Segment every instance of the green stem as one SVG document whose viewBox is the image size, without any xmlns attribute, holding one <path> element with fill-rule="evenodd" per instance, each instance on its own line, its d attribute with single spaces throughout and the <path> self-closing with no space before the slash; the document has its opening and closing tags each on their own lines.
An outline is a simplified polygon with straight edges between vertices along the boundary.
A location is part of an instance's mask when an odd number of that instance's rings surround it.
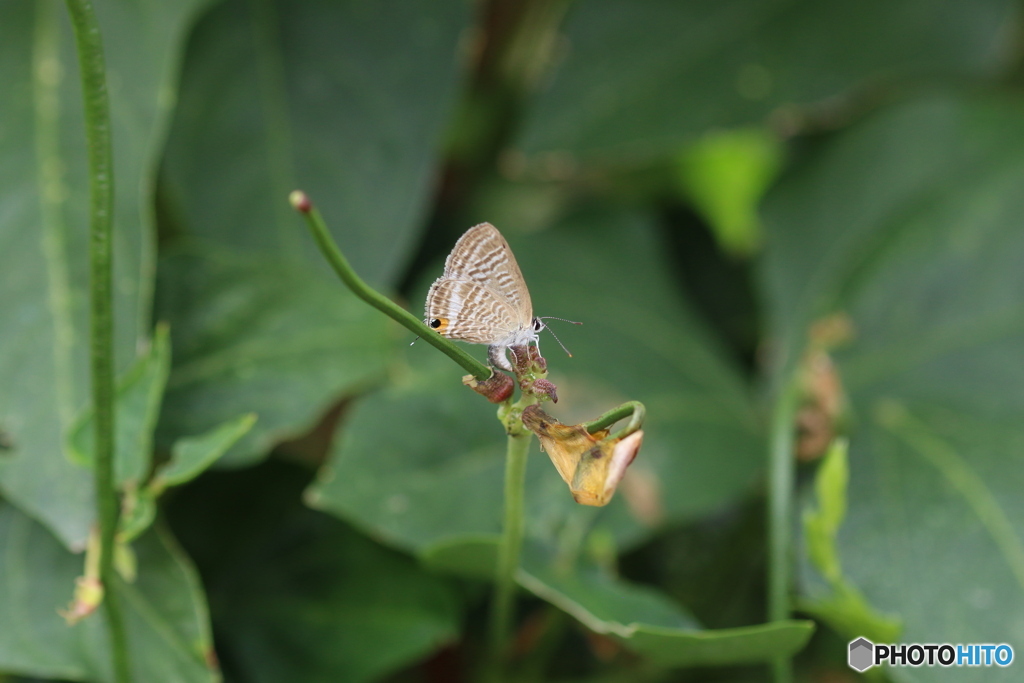
<svg viewBox="0 0 1024 683">
<path fill-rule="evenodd" d="M 490 648 L 491 679 L 499 678 L 507 656 L 507 649 L 514 616 L 513 609 L 516 586 L 516 575 L 519 565 L 524 533 L 524 500 L 526 468 L 532 433 L 524 429 L 508 435 L 505 481 L 505 503 L 503 535 L 499 546 L 495 586 L 491 617 Z"/>
<path fill-rule="evenodd" d="M 82 86 L 90 182 L 91 339 L 92 394 L 95 419 L 95 454 L 94 463 L 95 491 L 100 529 L 100 578 L 105 590 L 104 605 L 109 633 L 114 677 L 119 683 L 131 680 L 125 629 L 114 584 L 113 555 L 118 519 L 118 499 L 114 479 L 114 401 L 115 389 L 113 360 L 112 245 L 113 177 L 110 120 L 102 39 L 95 13 L 89 0 L 66 0 L 76 40 Z"/>
<path fill-rule="evenodd" d="M 488 379 L 492 373 L 491 369 L 478 361 L 452 342 L 428 327 L 419 319 L 367 285 L 354 271 L 334 241 L 317 209 L 313 207 L 306 195 L 298 190 L 290 195 L 291 205 L 306 218 L 307 224 L 318 246 L 339 277 L 357 296 L 398 322 L 428 343 L 442 351 L 476 378 L 481 381 Z"/>
<path fill-rule="evenodd" d="M 792 507 L 795 473 L 794 437 L 796 412 L 799 400 L 799 386 L 795 377 L 784 384 L 782 390 L 776 399 L 773 410 L 770 439 L 768 509 L 769 519 L 769 535 L 768 612 L 770 621 L 781 621 L 789 618 L 791 610 L 790 595 L 792 543 Z M 773 661 L 774 683 L 787 683 L 793 679 L 790 658 L 783 657 Z"/>
<path fill-rule="evenodd" d="M 624 428 L 615 434 L 612 438 L 623 438 L 636 431 L 642 426 L 645 415 L 645 407 L 640 401 L 629 401 L 606 412 L 594 420 L 583 425 L 587 432 L 591 434 L 608 427 L 631 414 L 631 419 Z"/>
</svg>

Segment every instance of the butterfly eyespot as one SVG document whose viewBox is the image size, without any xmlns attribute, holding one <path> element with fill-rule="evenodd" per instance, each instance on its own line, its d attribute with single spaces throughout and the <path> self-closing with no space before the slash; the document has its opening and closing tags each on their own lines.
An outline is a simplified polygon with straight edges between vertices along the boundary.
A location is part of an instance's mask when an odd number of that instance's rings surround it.
<svg viewBox="0 0 1024 683">
<path fill-rule="evenodd" d="M 429 326 L 434 329 L 439 331 L 445 328 L 448 323 L 448 319 L 438 318 L 434 318 L 429 321 Z"/>
</svg>

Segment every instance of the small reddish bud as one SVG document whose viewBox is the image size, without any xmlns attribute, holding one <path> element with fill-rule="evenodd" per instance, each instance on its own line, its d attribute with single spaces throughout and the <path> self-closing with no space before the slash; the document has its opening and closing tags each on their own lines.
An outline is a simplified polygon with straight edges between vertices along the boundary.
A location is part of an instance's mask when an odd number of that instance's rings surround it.
<svg viewBox="0 0 1024 683">
<path fill-rule="evenodd" d="M 532 389 L 534 394 L 545 394 L 552 402 L 557 403 L 557 387 L 549 380 L 541 378 L 543 379 L 538 379 L 533 382 Z"/>
<path fill-rule="evenodd" d="M 539 399 L 557 402 L 557 397 L 555 385 L 546 379 L 547 364 L 536 346 L 522 345 L 510 347 L 510 352 L 514 360 L 514 371 L 522 393 L 531 395 Z"/>
<path fill-rule="evenodd" d="M 544 367 L 541 369 L 546 369 L 546 362 L 541 355 L 539 351 L 539 347 L 535 345 L 528 347 L 528 357 L 531 362 L 540 364 Z"/>
<path fill-rule="evenodd" d="M 515 374 L 521 378 L 530 371 L 532 362 L 531 353 L 532 347 L 525 345 L 508 347 L 514 361 L 513 365 Z"/>
<path fill-rule="evenodd" d="M 302 190 L 295 190 L 289 194 L 289 200 L 294 209 L 302 213 L 309 213 L 312 209 L 312 204 L 307 195 Z"/>
<path fill-rule="evenodd" d="M 533 366 L 536 372 L 541 373 L 547 373 L 547 363 L 545 359 L 537 353 L 537 357 L 533 359 Z"/>
<path fill-rule="evenodd" d="M 508 399 L 513 393 L 515 384 L 510 376 L 500 372 L 492 371 L 492 375 L 487 380 L 479 381 L 472 375 L 465 375 L 462 380 L 464 384 L 483 396 L 493 403 L 500 403 Z"/>
</svg>

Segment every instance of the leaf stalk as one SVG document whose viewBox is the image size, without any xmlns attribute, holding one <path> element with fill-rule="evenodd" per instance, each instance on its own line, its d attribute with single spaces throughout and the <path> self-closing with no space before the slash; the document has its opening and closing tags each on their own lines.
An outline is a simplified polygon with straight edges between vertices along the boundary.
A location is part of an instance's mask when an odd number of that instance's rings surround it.
<svg viewBox="0 0 1024 683">
<path fill-rule="evenodd" d="M 427 326 L 418 318 L 369 286 L 357 275 L 333 239 L 320 214 L 304 192 L 294 190 L 289 198 L 293 207 L 302 214 L 313 237 L 325 258 L 342 281 L 359 297 L 408 329 L 422 339 L 447 355 L 478 380 L 485 381 L 491 376 L 492 370 L 449 340 Z"/>
<path fill-rule="evenodd" d="M 645 407 L 640 401 L 630 401 L 608 411 L 592 421 L 582 424 L 588 433 L 592 434 L 608 427 L 628 416 L 632 417 L 625 427 L 614 434 L 612 438 L 621 439 L 638 430 L 643 424 L 645 416 Z"/>
<path fill-rule="evenodd" d="M 66 0 L 76 42 L 82 89 L 90 184 L 90 234 L 89 247 L 90 269 L 92 399 L 95 418 L 94 482 L 100 537 L 99 575 L 102 585 L 106 588 L 103 602 L 109 635 L 114 680 L 123 683 L 131 680 L 126 634 L 117 592 L 111 588 L 116 580 L 113 559 L 119 511 L 119 503 L 114 478 L 115 426 L 114 402 L 115 394 L 113 337 L 114 331 L 112 284 L 113 197 L 113 170 L 110 116 L 102 38 L 96 15 L 90 0 Z"/>
<path fill-rule="evenodd" d="M 503 532 L 498 551 L 496 578 L 491 615 L 489 680 L 500 680 L 508 657 L 508 649 L 514 616 L 513 612 L 516 589 L 516 576 L 519 566 L 524 534 L 524 505 L 526 470 L 529 449 L 533 434 L 524 428 L 508 435 L 504 491 L 504 519 Z"/>
<path fill-rule="evenodd" d="M 792 529 L 795 470 L 795 422 L 800 396 L 800 386 L 797 373 L 793 373 L 782 386 L 773 406 L 769 447 L 768 513 L 769 522 L 768 615 L 770 621 L 785 621 L 790 617 L 791 609 L 790 591 L 792 563 Z M 773 661 L 773 674 L 775 683 L 789 683 L 793 680 L 792 663 L 788 657 L 781 657 Z"/>
</svg>

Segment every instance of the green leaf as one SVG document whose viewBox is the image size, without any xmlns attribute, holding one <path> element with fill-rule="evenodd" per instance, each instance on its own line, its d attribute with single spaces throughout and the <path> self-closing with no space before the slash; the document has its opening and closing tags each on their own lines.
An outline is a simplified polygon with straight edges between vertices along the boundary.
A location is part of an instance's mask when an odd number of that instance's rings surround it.
<svg viewBox="0 0 1024 683">
<path fill-rule="evenodd" d="M 185 483 L 200 475 L 251 429 L 256 421 L 256 415 L 248 414 L 222 424 L 199 436 L 182 438 L 174 444 L 170 460 L 158 469 L 144 488 L 132 486 L 127 489 L 122 506 L 122 515 L 119 521 L 119 541 L 130 542 L 148 528 L 156 518 L 158 497 L 169 487 Z"/>
<path fill-rule="evenodd" d="M 639 623 L 682 629 L 697 629 L 698 625 L 694 618 L 655 590 L 615 579 L 608 571 L 588 563 L 565 562 L 548 548 L 536 543 L 530 543 L 525 546 L 517 581 L 526 589 L 569 613 L 595 632 L 629 638 Z M 474 536 L 451 539 L 424 549 L 421 554 L 426 565 L 436 570 L 446 570 L 479 578 L 494 578 L 499 538 Z M 466 574 L 464 566 L 472 573 Z"/>
<path fill-rule="evenodd" d="M 817 616 L 851 639 L 863 636 L 875 642 L 888 643 L 897 642 L 902 627 L 899 620 L 878 614 L 843 574 L 837 548 L 837 537 L 846 513 L 846 491 L 848 478 L 847 443 L 842 439 L 836 439 L 823 458 L 816 474 L 815 483 L 817 507 L 804 512 L 804 531 L 808 557 L 815 568 L 827 581 L 830 592 L 799 602 L 800 609 Z"/>
<path fill-rule="evenodd" d="M 461 369 L 430 346 L 419 344 L 404 353 L 405 367 L 396 368 L 391 385 L 360 400 L 352 407 L 346 426 L 337 439 L 332 460 L 320 470 L 317 482 L 305 497 L 312 506 L 335 513 L 396 546 L 413 550 L 453 535 L 496 532 L 500 529 L 505 433 L 495 415 L 496 407 L 460 383 Z M 540 482 L 558 476 L 549 464 L 534 456 L 529 465 L 527 491 L 528 501 Z"/>
<path fill-rule="evenodd" d="M 257 467 L 227 473 L 214 471 L 178 491 L 169 508 L 169 516 L 201 568 L 210 596 L 220 655 L 232 665 L 231 676 L 259 683 L 285 681 L 375 681 L 424 657 L 458 637 L 462 609 L 459 594 L 452 582 L 422 571 L 413 559 L 378 545 L 337 520 L 303 506 L 300 495 L 310 476 L 306 470 L 271 459 Z"/>
<path fill-rule="evenodd" d="M 493 581 L 496 575 L 497 557 L 501 536 L 497 534 L 468 534 L 459 536 L 453 536 L 439 542 L 425 546 L 418 554 L 424 565 L 433 571 L 451 574 L 466 578 L 488 581 Z"/>
<path fill-rule="evenodd" d="M 171 366 L 171 353 L 168 328 L 164 325 L 157 328 L 148 352 L 137 360 L 118 382 L 115 403 L 116 418 L 115 423 L 115 463 L 116 481 L 122 486 L 135 486 L 143 483 L 149 474 L 153 447 L 153 433 L 159 416 L 161 401 Z M 69 434 L 68 453 L 74 461 L 87 467 L 92 467 L 94 442 L 94 414 L 91 407 L 76 420 Z"/>
<path fill-rule="evenodd" d="M 710 337 L 673 289 L 649 221 L 613 210 L 594 211 L 527 238 L 505 230 L 531 287 L 537 315 L 561 315 L 584 321 L 584 326 L 558 328 L 575 356 L 566 358 L 551 339 L 541 340 L 561 400 L 549 409 L 567 425 L 589 420 L 630 398 L 643 401 L 647 408 L 644 445 L 610 505 L 597 512 L 577 506 L 545 454 L 529 458 L 526 506 L 530 534 L 547 539 L 597 513 L 599 524 L 611 530 L 620 546 L 633 545 L 664 522 L 692 517 L 716 509 L 745 492 L 755 481 L 763 459 L 758 421 L 744 386 L 732 367 L 712 350 Z M 454 535 L 498 532 L 501 524 L 505 437 L 492 405 L 460 384 L 461 370 L 422 343 L 406 352 L 408 368 L 396 373 L 391 386 L 358 402 L 310 499 L 312 505 L 335 513 L 401 547 L 416 549 Z"/>
<path fill-rule="evenodd" d="M 804 517 L 804 529 L 809 557 L 825 578 L 831 582 L 838 582 L 842 576 L 840 561 L 835 549 L 835 540 L 846 513 L 846 490 L 848 478 L 847 447 L 845 440 L 835 440 L 823 458 L 816 474 L 815 485 L 817 507 L 806 511 Z"/>
<path fill-rule="evenodd" d="M 66 457 L 64 440 L 67 429 L 87 403 L 87 180 L 81 97 L 73 37 L 61 2 L 16 0 L 0 7 L 0 130 L 0 291 L 0 386 L 0 424 L 10 437 L 12 455 L 0 467 L 0 491 L 11 501 L 53 530 L 68 547 L 83 548 L 93 517 L 91 473 L 70 463 Z M 142 4 L 96 0 L 95 7 L 104 37 L 115 157 L 114 260 L 117 368 L 123 372 L 150 330 L 149 314 L 153 256 L 151 200 L 155 166 L 171 105 L 179 53 L 190 18 L 204 0 Z"/>
<path fill-rule="evenodd" d="M 46 529 L 6 503 L 0 502 L 0 546 L 3 550 L 4 571 L 0 575 L 0 611 L 18 627 L 0 629 L 0 670 L 47 678 L 100 681 L 113 681 L 106 652 L 106 630 L 102 608 L 74 627 L 69 627 L 57 613 L 71 600 L 75 579 L 83 570 L 83 556 L 69 553 Z M 212 644 L 202 591 L 192 568 L 166 534 L 150 531 L 133 546 L 139 565 L 138 580 L 130 585 L 119 580 L 115 585 L 124 612 L 134 679 L 141 681 L 215 681 L 220 679 L 212 664 Z"/>
<path fill-rule="evenodd" d="M 298 259 L 326 272 L 324 261 L 286 200 L 296 187 L 305 190 L 322 211 L 339 245 L 364 279 L 377 287 L 392 285 L 415 247 L 438 167 L 437 151 L 459 90 L 459 36 L 469 26 L 469 4 L 460 0 L 425 3 L 395 0 L 368 5 L 354 0 L 289 2 L 229 0 L 218 5 L 196 26 L 185 63 L 181 97 L 169 143 L 165 171 L 166 191 L 181 228 L 187 234 L 237 250 L 282 259 Z"/>
<path fill-rule="evenodd" d="M 764 193 L 780 169 L 783 151 L 780 140 L 765 129 L 745 128 L 736 130 L 708 133 L 685 150 L 679 160 L 679 179 L 682 191 L 687 195 L 711 227 L 722 249 L 737 256 L 748 256 L 758 249 L 762 240 L 762 231 L 756 208 Z"/>
<path fill-rule="evenodd" d="M 291 523 L 280 532 L 297 534 L 304 544 L 293 548 L 286 563 L 272 566 L 278 559 L 275 545 L 287 539 L 283 536 L 272 537 L 254 557 L 264 559 L 272 571 L 257 573 L 242 570 L 236 577 L 239 585 L 231 592 L 225 617 L 229 648 L 243 654 L 242 668 L 250 680 L 269 683 L 286 680 L 319 680 L 370 681 L 420 658 L 457 638 L 460 619 L 459 602 L 453 587 L 418 570 L 410 560 L 380 547 L 342 526 L 340 522 L 322 517 L 311 528 Z"/>
<path fill-rule="evenodd" d="M 887 108 L 808 155 L 768 197 L 764 212 L 769 244 L 763 271 L 772 332 L 786 358 L 799 358 L 809 323 L 827 313 L 844 312 L 851 320 L 855 339 L 834 355 L 853 411 L 847 516 L 837 542 L 846 575 L 871 605 L 902 619 L 904 642 L 1004 642 L 1014 637 L 1024 608 L 1024 510 L 1019 493 L 1024 484 L 1024 471 L 1016 464 L 1024 439 L 1020 415 L 1024 407 L 1024 319 L 1019 312 L 1024 279 L 1019 257 L 1024 248 L 1020 217 L 1024 211 L 1024 103 L 1019 99 L 934 97 Z M 1012 670 L 964 671 L 958 680 L 1015 681 Z M 940 680 L 938 669 L 893 670 L 898 680 Z"/>
<path fill-rule="evenodd" d="M 383 376 L 391 351 L 391 336 L 387 319 L 353 295 L 334 279 L 303 266 L 262 258 L 190 250 L 161 259 L 157 306 L 160 317 L 171 320 L 175 358 L 158 434 L 161 443 L 169 446 L 183 436 L 205 433 L 243 413 L 255 412 L 260 418 L 253 428 L 220 459 L 220 463 L 240 465 L 265 456 L 276 442 L 309 429 L 330 403 L 370 385 Z"/>
<path fill-rule="evenodd" d="M 169 486 L 179 485 L 194 479 L 211 465 L 251 429 L 257 420 L 257 415 L 249 413 L 227 422 L 203 434 L 178 440 L 173 447 L 170 461 L 158 470 L 151 485 L 159 490 Z"/>
<path fill-rule="evenodd" d="M 840 0 L 731 0 L 712 2 L 590 0 L 575 4 L 564 29 L 567 51 L 531 112 L 520 142 L 528 153 L 568 152 L 607 162 L 636 163 L 669 155 L 682 143 L 711 129 L 760 123 L 771 114 L 790 127 L 801 118 L 800 106 L 829 103 L 832 115 L 843 101 L 868 88 L 915 79 L 984 77 L 995 73 L 1011 56 L 1008 27 L 1015 21 L 1016 4 L 1008 0 L 945 0 L 940 9 L 930 0 L 847 2 Z"/>
<path fill-rule="evenodd" d="M 777 656 L 795 653 L 804 646 L 815 628 L 811 622 L 792 621 L 731 629 L 702 630 L 695 620 L 658 591 L 625 582 L 611 576 L 608 571 L 587 563 L 566 563 L 556 554 L 535 544 L 527 544 L 516 580 L 522 587 L 571 615 L 592 631 L 612 636 L 634 651 L 663 666 L 699 666 L 767 661 Z M 477 537 L 456 538 L 424 549 L 422 556 L 425 563 L 433 569 L 480 577 L 493 576 L 497 557 L 498 538 Z"/>
<path fill-rule="evenodd" d="M 126 493 L 122 503 L 121 516 L 119 520 L 118 541 L 122 543 L 130 542 L 151 526 L 155 520 L 157 512 L 157 494 L 149 487 L 139 489 L 131 489 Z"/>
<path fill-rule="evenodd" d="M 815 627 L 813 622 L 802 620 L 786 620 L 750 626 L 690 632 L 680 632 L 674 629 L 644 625 L 637 628 L 631 640 L 634 650 L 663 666 L 688 667 L 763 662 L 769 662 L 778 656 L 791 656 L 802 650 L 814 633 Z"/>
<path fill-rule="evenodd" d="M 845 635 L 851 640 L 860 637 L 865 637 L 876 643 L 887 643 L 906 642 L 900 638 L 903 626 L 900 619 L 878 613 L 865 599 L 861 592 L 844 580 L 835 584 L 831 593 L 811 599 L 798 599 L 797 606 L 799 610 L 807 613 L 828 624 L 839 633 Z"/>
</svg>

